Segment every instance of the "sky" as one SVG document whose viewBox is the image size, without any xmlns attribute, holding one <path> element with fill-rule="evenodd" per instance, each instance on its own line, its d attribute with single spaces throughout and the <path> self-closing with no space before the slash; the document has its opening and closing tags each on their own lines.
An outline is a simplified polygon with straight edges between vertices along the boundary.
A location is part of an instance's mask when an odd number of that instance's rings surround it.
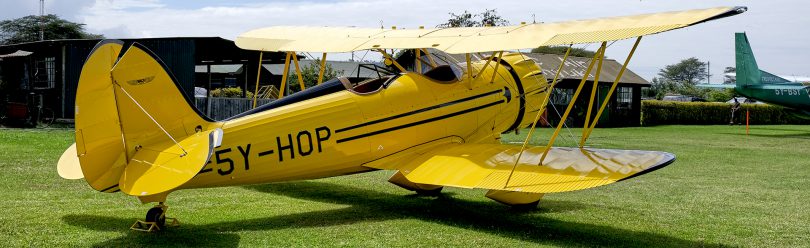
<svg viewBox="0 0 810 248">
<path fill-rule="evenodd" d="M 513 24 L 523 22 L 550 22 L 727 6 L 746 6 L 750 9 L 743 14 L 686 28 L 645 37 L 629 65 L 630 69 L 649 80 L 665 66 L 691 57 L 710 62 L 711 83 L 720 83 L 725 66 L 734 66 L 734 32 L 746 32 L 751 43 L 760 68 L 779 75 L 810 75 L 810 51 L 810 34 L 807 30 L 810 20 L 806 12 L 810 7 L 809 1 L 761 0 L 734 1 L 708 0 L 567 0 L 563 1 L 513 0 L 484 1 L 480 0 L 449 1 L 401 0 L 371 0 L 367 1 L 347 0 L 332 1 L 316 0 L 304 1 L 208 0 L 187 1 L 171 0 L 46 0 L 46 14 L 55 14 L 70 21 L 84 23 L 88 32 L 102 34 L 109 38 L 134 38 L 200 36 L 217 36 L 234 40 L 240 33 L 256 28 L 280 25 L 380 27 L 416 28 L 420 26 L 432 27 L 447 20 L 449 12 L 458 13 L 465 11 L 476 13 L 495 8 L 501 16 Z M 39 13 L 39 0 L 0 0 L 0 21 Z M 607 51 L 607 57 L 623 61 L 632 44 L 632 39 L 614 43 Z M 579 46 L 595 50 L 598 44 Z"/>
</svg>

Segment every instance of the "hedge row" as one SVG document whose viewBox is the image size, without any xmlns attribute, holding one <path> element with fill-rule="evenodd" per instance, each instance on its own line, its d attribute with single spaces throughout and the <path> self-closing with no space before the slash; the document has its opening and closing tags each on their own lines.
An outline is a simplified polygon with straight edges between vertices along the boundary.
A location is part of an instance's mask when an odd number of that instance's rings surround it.
<svg viewBox="0 0 810 248">
<path fill-rule="evenodd" d="M 729 124 L 731 115 L 732 104 L 727 103 L 705 102 L 679 102 L 648 100 L 642 101 L 642 113 L 641 122 L 642 126 L 664 125 L 681 124 L 706 125 Z M 735 114 L 735 122 L 744 124 L 745 120 L 746 110 L 750 112 L 750 124 L 810 124 L 810 120 L 794 114 L 788 109 L 779 106 L 763 104 L 742 104 L 740 109 Z"/>
</svg>

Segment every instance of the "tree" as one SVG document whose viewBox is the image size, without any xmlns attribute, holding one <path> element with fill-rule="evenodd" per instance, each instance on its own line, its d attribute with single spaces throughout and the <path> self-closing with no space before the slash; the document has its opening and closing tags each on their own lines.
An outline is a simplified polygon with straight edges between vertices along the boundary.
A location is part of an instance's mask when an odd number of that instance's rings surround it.
<svg viewBox="0 0 810 248">
<path fill-rule="evenodd" d="M 480 24 L 483 26 L 505 26 L 509 25 L 509 22 L 498 15 L 496 9 L 485 9 L 485 11 L 477 15 L 481 18 Z"/>
<path fill-rule="evenodd" d="M 668 65 L 658 73 L 662 80 L 672 87 L 668 93 L 675 93 L 692 96 L 705 97 L 709 90 L 696 87 L 697 83 L 707 78 L 707 64 L 693 57 L 691 58 L 685 59 L 673 65 Z"/>
<path fill-rule="evenodd" d="M 707 78 L 707 64 L 693 57 L 681 61 L 678 63 L 672 65 L 668 65 L 663 69 L 660 70 L 658 74 L 663 80 L 667 80 L 685 87 L 694 86 L 699 82 Z"/>
<path fill-rule="evenodd" d="M 61 39 L 99 39 L 104 37 L 101 35 L 88 33 L 84 31 L 84 24 L 71 22 L 60 18 L 52 13 L 51 15 L 39 16 L 31 15 L 23 17 L 17 19 L 0 21 L 0 45 L 12 44 L 36 41 L 40 40 L 40 31 L 44 30 L 44 39 L 48 40 Z"/>
<path fill-rule="evenodd" d="M 505 26 L 510 23 L 497 14 L 496 8 L 491 10 L 487 9 L 485 11 L 477 14 L 472 14 L 465 10 L 462 14 L 456 14 L 451 12 L 449 13 L 450 17 L 447 22 L 436 26 L 440 28 L 457 27 L 470 27 L 493 26 Z"/>
<path fill-rule="evenodd" d="M 452 17 L 445 23 L 437 25 L 437 27 L 441 28 L 454 27 L 472 27 L 480 25 L 477 21 L 473 20 L 474 15 L 465 10 L 463 13 L 457 15 L 457 14 L 451 12 L 448 14 Z"/>
<path fill-rule="evenodd" d="M 724 70 L 724 84 L 736 84 L 736 77 L 734 76 L 727 75 L 727 74 L 736 72 L 736 68 L 734 67 L 726 67 Z"/>
<path fill-rule="evenodd" d="M 564 55 L 569 47 L 565 46 L 542 46 L 532 49 L 531 52 L 534 53 L 553 54 Z M 570 56 L 581 57 L 593 57 L 597 53 L 594 51 L 592 51 L 581 48 L 572 47 L 571 49 Z"/>
<path fill-rule="evenodd" d="M 302 77 L 306 87 L 309 88 L 317 85 L 317 83 L 320 67 L 320 59 L 316 59 L 311 63 L 302 67 L 301 70 Z M 285 93 L 286 96 L 294 92 L 301 91 L 300 86 L 297 75 L 294 71 L 294 67 L 291 66 L 292 71 L 288 77 L 287 84 L 290 91 Z M 332 67 L 330 63 L 326 63 L 324 69 L 324 73 L 323 80 L 324 82 L 331 79 L 335 78 L 342 74 L 343 74 L 344 70 L 337 70 Z"/>
<path fill-rule="evenodd" d="M 661 79 L 655 76 L 651 81 L 651 86 L 647 88 L 642 89 L 642 96 L 648 98 L 654 98 L 660 100 L 668 93 L 672 92 L 674 87 L 671 83 Z"/>
</svg>

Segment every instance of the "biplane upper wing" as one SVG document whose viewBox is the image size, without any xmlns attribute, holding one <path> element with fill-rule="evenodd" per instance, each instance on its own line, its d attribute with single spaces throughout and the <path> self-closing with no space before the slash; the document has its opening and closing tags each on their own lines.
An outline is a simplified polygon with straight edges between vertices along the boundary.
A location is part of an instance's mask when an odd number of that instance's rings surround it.
<svg viewBox="0 0 810 248">
<path fill-rule="evenodd" d="M 735 15 L 746 11 L 747 7 L 718 7 L 715 8 L 584 20 L 550 23 L 527 24 L 497 27 L 469 27 L 447 28 L 409 29 L 392 30 L 372 28 L 332 27 L 304 27 L 282 26 L 257 29 L 241 34 L 236 40 L 237 46 L 244 49 L 264 51 L 335 52 L 345 52 L 372 49 L 397 49 L 434 48 L 449 53 L 464 53 L 496 51 L 531 48 L 542 46 L 599 42 L 624 39 L 653 34 L 689 26 L 703 22 Z"/>
<path fill-rule="evenodd" d="M 443 142 L 415 148 L 402 156 L 392 156 L 364 165 L 370 168 L 399 170 L 408 180 L 414 183 L 470 188 L 475 188 L 536 193 L 552 193 L 585 189 L 605 185 L 623 180 L 661 168 L 674 162 L 675 156 L 667 152 L 629 150 L 552 147 L 541 166 L 540 161 L 545 147 L 532 147 L 525 149 L 516 167 L 515 162 L 520 151 L 520 146 L 500 144 L 465 144 L 449 142 Z"/>
</svg>

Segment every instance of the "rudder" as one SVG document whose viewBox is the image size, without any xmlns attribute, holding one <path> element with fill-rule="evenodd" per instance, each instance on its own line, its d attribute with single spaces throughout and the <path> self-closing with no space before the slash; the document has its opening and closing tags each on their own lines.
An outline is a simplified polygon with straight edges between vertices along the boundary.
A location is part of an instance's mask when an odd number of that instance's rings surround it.
<svg viewBox="0 0 810 248">
<path fill-rule="evenodd" d="M 76 131 L 77 151 L 85 178 L 94 189 L 105 192 L 115 192 L 119 190 L 131 195 L 152 195 L 168 191 L 181 185 L 192 178 L 205 164 L 214 148 L 221 140 L 220 125 L 201 114 L 183 93 L 176 80 L 157 56 L 140 44 L 134 43 L 125 50 L 121 41 L 102 41 L 91 54 L 83 67 L 76 99 Z"/>
</svg>

